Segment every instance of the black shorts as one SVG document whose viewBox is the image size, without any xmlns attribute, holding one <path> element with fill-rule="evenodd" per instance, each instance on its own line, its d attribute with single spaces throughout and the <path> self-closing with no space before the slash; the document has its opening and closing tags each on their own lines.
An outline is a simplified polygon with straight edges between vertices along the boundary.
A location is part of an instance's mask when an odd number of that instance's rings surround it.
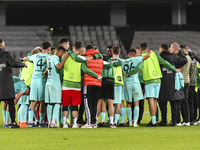
<svg viewBox="0 0 200 150">
<path fill-rule="evenodd" d="M 104 99 L 102 98 L 110 99 L 114 100 L 114 79 L 112 78 L 103 78 L 102 81 L 102 85 L 99 96 L 99 99 Z"/>
</svg>

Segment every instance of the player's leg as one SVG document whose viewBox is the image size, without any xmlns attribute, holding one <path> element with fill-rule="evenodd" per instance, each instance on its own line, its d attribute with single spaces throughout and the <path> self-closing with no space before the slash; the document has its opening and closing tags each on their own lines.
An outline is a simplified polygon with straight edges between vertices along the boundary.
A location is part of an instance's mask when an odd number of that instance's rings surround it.
<svg viewBox="0 0 200 150">
<path fill-rule="evenodd" d="M 124 125 L 125 120 L 126 110 L 124 105 L 124 101 L 123 99 L 120 105 L 121 109 L 120 110 L 120 114 L 121 122 L 119 126 L 121 127 L 125 127 L 125 123 Z"/>
<path fill-rule="evenodd" d="M 6 101 L 2 101 L 3 105 L 2 107 L 2 111 L 4 123 L 4 127 L 6 127 L 7 123 L 6 114 L 7 105 Z"/>
<path fill-rule="evenodd" d="M 117 125 L 117 122 L 119 118 L 120 114 L 121 104 L 122 90 L 122 86 L 115 86 L 114 88 L 115 92 L 114 90 L 115 96 L 114 95 L 115 99 L 113 101 L 115 108 L 114 120 L 114 124 Z"/>
<path fill-rule="evenodd" d="M 134 116 L 133 125 L 134 127 L 138 127 L 138 124 L 137 124 L 139 116 L 139 102 L 141 101 L 134 101 L 134 113 L 133 111 Z"/>
<path fill-rule="evenodd" d="M 109 110 L 109 114 L 110 118 L 109 116 L 110 120 L 110 127 L 113 128 L 113 125 L 115 128 L 116 126 L 114 126 L 114 112 L 113 100 L 111 99 L 107 99 L 108 103 Z"/>
<path fill-rule="evenodd" d="M 11 99 L 7 101 L 9 106 L 9 111 L 11 119 L 11 128 L 19 128 L 20 126 L 19 127 L 15 121 L 15 108 L 14 101 L 15 100 Z"/>
<path fill-rule="evenodd" d="M 68 110 L 68 106 L 63 106 L 63 113 L 62 111 L 63 115 L 63 128 L 68 128 L 67 122 Z"/>
</svg>

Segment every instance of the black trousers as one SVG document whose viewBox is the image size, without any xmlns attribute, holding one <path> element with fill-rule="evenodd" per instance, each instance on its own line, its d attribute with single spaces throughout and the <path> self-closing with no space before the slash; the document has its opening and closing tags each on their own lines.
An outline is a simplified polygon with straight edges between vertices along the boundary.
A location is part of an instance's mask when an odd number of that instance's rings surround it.
<svg viewBox="0 0 200 150">
<path fill-rule="evenodd" d="M 185 99 L 180 100 L 181 112 L 183 118 L 183 122 L 187 122 L 186 123 L 190 121 L 190 112 L 188 100 L 188 96 L 189 84 L 185 84 L 184 88 L 183 91 L 184 89 Z M 181 120 L 179 116 L 178 121 Z"/>
<path fill-rule="evenodd" d="M 84 97 L 85 111 L 87 120 L 87 124 L 95 124 L 96 122 L 97 109 L 97 105 L 99 97 L 100 90 L 101 88 L 97 86 L 84 86 Z"/>
<path fill-rule="evenodd" d="M 194 106 L 196 101 L 195 98 L 196 100 L 196 95 L 195 86 L 189 86 L 188 99 L 190 114 L 190 122 L 197 120 L 196 119 L 194 113 Z"/>
<path fill-rule="evenodd" d="M 167 102 L 159 102 L 159 105 L 161 113 L 162 122 L 167 123 Z M 173 124 L 176 124 L 177 122 L 177 105 L 178 101 L 170 101 L 171 109 L 172 118 Z"/>
<path fill-rule="evenodd" d="M 14 123 L 15 121 L 15 110 L 14 99 L 6 99 L 8 100 L 4 100 L 8 103 L 9 107 L 9 111 L 11 119 L 11 123 Z"/>
<path fill-rule="evenodd" d="M 85 110 L 84 101 L 84 93 L 83 95 L 84 82 L 81 82 L 81 99 L 82 103 L 80 105 L 79 109 L 78 120 L 83 120 L 83 115 Z"/>
</svg>

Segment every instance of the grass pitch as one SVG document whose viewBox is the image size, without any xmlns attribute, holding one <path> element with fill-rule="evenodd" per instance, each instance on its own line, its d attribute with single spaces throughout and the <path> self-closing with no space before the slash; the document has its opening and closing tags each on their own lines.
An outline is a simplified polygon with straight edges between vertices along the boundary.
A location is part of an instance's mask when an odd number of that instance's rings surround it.
<svg viewBox="0 0 200 150">
<path fill-rule="evenodd" d="M 145 108 L 143 120 L 143 124 L 138 128 L 130 127 L 119 127 L 115 129 L 111 129 L 107 127 L 103 128 L 91 129 L 71 129 L 73 128 L 66 129 L 58 128 L 60 129 L 38 128 L 31 128 L 9 129 L 3 129 L 3 120 L 1 116 L 0 123 L 0 149 L 8 149 L 6 150 L 15 149 L 66 149 L 72 150 L 103 149 L 128 149 L 141 149 L 143 150 L 150 149 L 199 149 L 200 148 L 199 144 L 200 126 L 180 127 L 154 127 L 156 128 L 146 127 L 146 125 L 150 119 L 147 101 L 145 103 Z M 168 122 L 170 122 L 171 114 L 168 106 Z M 2 117 L 2 112 L 0 114 Z"/>
</svg>

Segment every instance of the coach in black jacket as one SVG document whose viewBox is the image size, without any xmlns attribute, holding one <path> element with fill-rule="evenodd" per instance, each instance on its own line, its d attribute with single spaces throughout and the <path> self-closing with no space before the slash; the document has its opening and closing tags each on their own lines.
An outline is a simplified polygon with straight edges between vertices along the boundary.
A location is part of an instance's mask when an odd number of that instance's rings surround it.
<svg viewBox="0 0 200 150">
<path fill-rule="evenodd" d="M 161 65 L 161 69 L 163 77 L 161 80 L 161 85 L 159 98 L 158 100 L 161 112 L 162 121 L 161 122 L 159 125 L 160 126 L 167 126 L 167 101 L 170 101 L 172 116 L 173 126 L 176 126 L 177 120 L 177 110 L 178 112 L 177 105 L 177 101 L 183 99 L 184 97 L 184 93 L 182 90 L 176 91 L 175 88 L 175 73 L 171 71 L 168 70 Z M 173 54 L 168 51 L 168 45 L 166 44 L 162 44 L 160 47 L 160 56 L 171 64 L 175 66 L 175 68 L 182 66 L 187 63 L 187 58 L 184 56 L 181 57 L 177 55 Z"/>
<path fill-rule="evenodd" d="M 15 110 L 14 101 L 15 97 L 14 84 L 13 80 L 12 67 L 16 68 L 25 67 L 25 65 L 26 64 L 15 61 L 15 60 L 10 53 L 4 50 L 5 44 L 3 40 L 1 38 L 0 41 L 0 101 L 7 101 L 9 105 L 9 110 L 11 118 L 11 128 L 19 128 L 15 121 Z"/>
</svg>

